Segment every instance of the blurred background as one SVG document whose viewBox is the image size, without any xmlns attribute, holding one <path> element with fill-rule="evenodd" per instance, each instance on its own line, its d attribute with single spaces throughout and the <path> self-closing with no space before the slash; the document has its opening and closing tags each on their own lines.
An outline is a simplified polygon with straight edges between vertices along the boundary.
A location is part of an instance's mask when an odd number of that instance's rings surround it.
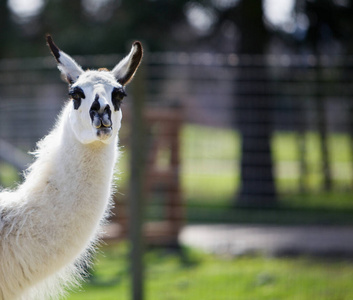
<svg viewBox="0 0 353 300">
<path fill-rule="evenodd" d="M 67 96 L 67 89 L 45 44 L 45 34 L 50 32 L 59 47 L 71 55 L 85 68 L 113 67 L 129 50 L 134 40 L 141 40 L 145 50 L 143 62 L 133 82 L 128 88 L 123 107 L 124 118 L 120 136 L 122 155 L 119 164 L 118 191 L 114 197 L 116 204 L 105 238 L 106 243 L 84 287 L 72 292 L 69 299 L 217 299 L 352 299 L 353 209 L 353 1 L 349 0 L 163 0 L 80 0 L 5 0 L 0 2 L 0 185 L 13 188 L 22 179 L 21 173 L 33 159 L 25 153 L 34 149 L 37 141 L 50 131 Z M 131 267 L 129 254 L 135 240 L 142 265 Z M 129 171 L 136 161 L 142 162 L 139 175 Z M 142 280 L 136 287 L 129 277 L 135 271 Z M 132 224 L 137 224 L 136 235 L 129 234 Z M 141 142 L 136 144 L 131 139 L 137 136 Z M 129 222 L 137 216 L 138 222 Z"/>
</svg>

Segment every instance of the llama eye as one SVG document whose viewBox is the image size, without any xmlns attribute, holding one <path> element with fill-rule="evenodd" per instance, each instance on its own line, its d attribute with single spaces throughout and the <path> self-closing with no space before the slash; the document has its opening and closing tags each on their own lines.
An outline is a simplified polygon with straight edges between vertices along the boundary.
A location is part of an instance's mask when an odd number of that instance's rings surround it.
<svg viewBox="0 0 353 300">
<path fill-rule="evenodd" d="M 72 99 L 76 100 L 83 99 L 81 98 L 85 99 L 85 95 L 83 91 L 80 87 L 75 87 L 75 88 L 69 91 L 69 95 Z"/>
<path fill-rule="evenodd" d="M 112 101 L 114 108 L 115 111 L 119 111 L 123 98 L 127 95 L 124 89 L 122 88 L 114 88 L 112 92 Z"/>
<path fill-rule="evenodd" d="M 83 91 L 80 87 L 76 87 L 69 91 L 69 95 L 73 100 L 74 105 L 74 109 L 78 109 L 81 104 L 81 99 L 85 99 L 85 95 Z"/>
</svg>

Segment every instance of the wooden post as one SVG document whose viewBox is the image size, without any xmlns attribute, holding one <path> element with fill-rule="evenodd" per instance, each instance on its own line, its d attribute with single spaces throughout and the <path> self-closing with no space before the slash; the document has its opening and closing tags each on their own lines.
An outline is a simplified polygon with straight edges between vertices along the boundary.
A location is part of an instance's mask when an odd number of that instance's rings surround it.
<svg viewBox="0 0 353 300">
<path fill-rule="evenodd" d="M 170 146 L 171 152 L 170 163 L 170 167 L 172 171 L 172 183 L 170 187 L 169 196 L 169 204 L 167 208 L 167 219 L 170 220 L 172 227 L 172 234 L 175 238 L 175 245 L 177 245 L 177 237 L 183 224 L 184 214 L 182 210 L 182 205 L 180 185 L 180 153 L 180 141 L 179 136 L 181 125 L 181 119 L 182 109 L 179 107 L 173 109 L 175 110 L 176 116 L 170 128 Z"/>
</svg>

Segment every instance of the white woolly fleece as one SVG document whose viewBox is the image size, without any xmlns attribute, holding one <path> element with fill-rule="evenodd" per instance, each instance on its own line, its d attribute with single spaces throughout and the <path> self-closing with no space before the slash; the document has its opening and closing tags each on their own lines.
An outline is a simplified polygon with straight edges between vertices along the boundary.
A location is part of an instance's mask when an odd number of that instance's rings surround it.
<svg viewBox="0 0 353 300">
<path fill-rule="evenodd" d="M 37 158 L 28 171 L 25 182 L 14 191 L 5 191 L 0 194 L 0 299 L 6 300 L 17 299 L 55 299 L 61 296 L 68 285 L 76 285 L 80 278 L 80 267 L 89 262 L 89 255 L 92 251 L 100 231 L 100 226 L 106 215 L 110 202 L 114 168 L 118 153 L 118 137 L 111 144 L 105 144 L 98 141 L 94 143 L 83 145 L 76 139 L 67 120 L 72 103 L 69 102 L 64 109 L 55 127 L 50 134 L 38 143 L 38 149 L 35 154 Z"/>
<path fill-rule="evenodd" d="M 122 115 L 119 102 L 123 99 L 116 98 L 114 90 L 123 88 L 133 77 L 142 59 L 143 51 L 141 43 L 135 42 L 128 56 L 121 61 L 111 72 L 103 70 L 83 72 L 82 68 L 68 55 L 61 51 L 53 42 L 51 37 L 47 35 L 47 42 L 58 63 L 59 68 L 70 84 L 72 101 L 66 104 L 53 130 L 40 142 L 35 153 L 36 159 L 27 171 L 25 182 L 13 191 L 4 191 L 0 193 L 0 300 L 23 300 L 56 299 L 63 295 L 65 289 L 79 282 L 82 267 L 90 263 L 89 257 L 99 236 L 101 225 L 105 219 L 110 205 L 114 168 L 118 154 L 118 132 L 120 128 Z M 101 127 L 93 126 L 94 117 L 102 121 Z M 75 89 L 81 91 L 78 95 Z"/>
</svg>

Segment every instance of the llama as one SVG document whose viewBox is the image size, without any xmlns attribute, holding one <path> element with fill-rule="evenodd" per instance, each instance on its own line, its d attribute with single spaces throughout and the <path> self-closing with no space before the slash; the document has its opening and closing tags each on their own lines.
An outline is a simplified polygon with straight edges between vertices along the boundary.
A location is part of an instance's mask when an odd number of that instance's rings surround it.
<svg viewBox="0 0 353 300">
<path fill-rule="evenodd" d="M 118 134 L 121 124 L 122 114 L 120 106 L 125 94 L 124 87 L 131 81 L 142 59 L 142 46 L 140 42 L 133 43 L 130 53 L 115 66 L 111 72 L 106 69 L 84 71 L 71 57 L 59 49 L 48 34 L 47 43 L 65 80 L 69 83 L 69 100 L 64 107 L 52 131 L 38 143 L 34 161 L 25 174 L 25 182 L 12 191 L 3 190 L 0 194 L 0 300 L 23 299 L 57 299 L 64 295 L 66 289 L 80 282 L 83 265 L 88 265 L 90 255 L 94 250 L 104 221 L 110 206 L 114 168 L 118 153 Z"/>
</svg>

